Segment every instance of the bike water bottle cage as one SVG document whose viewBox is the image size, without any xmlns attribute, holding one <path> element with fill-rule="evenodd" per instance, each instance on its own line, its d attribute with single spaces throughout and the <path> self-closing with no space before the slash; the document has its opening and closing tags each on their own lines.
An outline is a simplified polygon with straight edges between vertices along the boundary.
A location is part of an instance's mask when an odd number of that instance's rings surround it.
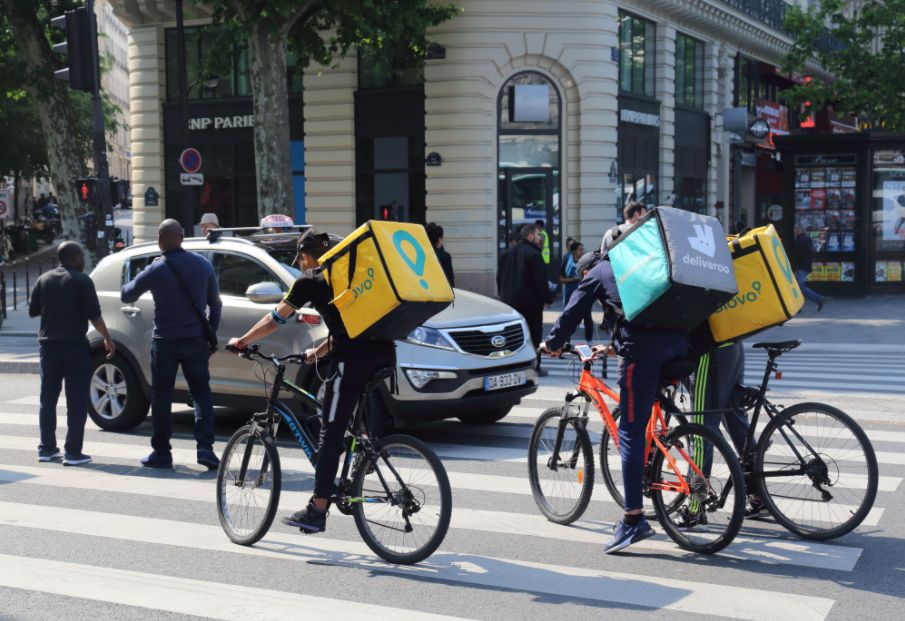
<svg viewBox="0 0 905 621">
<path fill-rule="evenodd" d="M 279 325 L 285 325 L 288 321 L 278 313 L 276 308 L 271 310 L 270 316 L 272 321 Z"/>
</svg>

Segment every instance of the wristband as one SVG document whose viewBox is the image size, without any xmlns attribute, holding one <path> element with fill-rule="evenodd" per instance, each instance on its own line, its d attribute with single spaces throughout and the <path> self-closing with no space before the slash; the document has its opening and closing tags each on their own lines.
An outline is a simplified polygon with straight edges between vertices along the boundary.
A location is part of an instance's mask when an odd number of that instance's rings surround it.
<svg viewBox="0 0 905 621">
<path fill-rule="evenodd" d="M 272 321 L 280 325 L 285 325 L 287 321 L 278 313 L 276 308 L 273 308 L 270 314 Z"/>
</svg>

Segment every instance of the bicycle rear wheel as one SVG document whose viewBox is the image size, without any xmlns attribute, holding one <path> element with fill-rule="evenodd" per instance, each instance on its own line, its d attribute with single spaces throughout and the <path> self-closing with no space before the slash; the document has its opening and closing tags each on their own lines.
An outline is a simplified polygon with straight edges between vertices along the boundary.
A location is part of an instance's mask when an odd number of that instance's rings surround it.
<svg viewBox="0 0 905 621">
<path fill-rule="evenodd" d="M 865 433 L 856 422 L 843 412 L 829 405 L 817 403 L 802 403 L 791 406 L 767 424 L 758 442 L 755 465 L 756 478 L 766 507 L 779 523 L 792 532 L 804 538 L 823 540 L 842 536 L 858 526 L 868 514 L 876 497 L 879 476 L 875 452 Z"/>
<path fill-rule="evenodd" d="M 432 449 L 418 439 L 404 435 L 390 435 L 378 441 L 375 448 L 380 457 L 375 461 L 370 458 L 362 459 L 354 474 L 351 500 L 355 522 L 361 536 L 370 549 L 383 559 L 396 564 L 411 564 L 419 562 L 430 556 L 441 545 L 449 526 L 452 507 L 452 495 L 447 474 L 442 463 Z"/>
<path fill-rule="evenodd" d="M 217 475 L 217 507 L 220 524 L 231 541 L 243 545 L 252 545 L 261 539 L 270 528 L 278 508 L 281 485 L 281 471 L 279 457 L 272 437 L 261 432 L 251 433 L 250 426 L 246 425 L 235 432 L 226 445 Z M 243 473 L 243 461 L 246 465 Z"/>
<path fill-rule="evenodd" d="M 561 408 L 551 408 L 542 413 L 535 424 L 529 444 L 528 459 L 529 482 L 537 506 L 550 521 L 560 524 L 568 524 L 578 519 L 585 511 L 590 501 L 594 482 L 594 469 L 593 452 L 589 436 L 585 428 L 580 425 L 577 419 L 567 419 L 563 430 L 557 462 L 553 463 L 554 448 L 562 419 Z"/>
<path fill-rule="evenodd" d="M 657 450 L 651 465 L 650 488 L 656 513 L 668 536 L 682 548 L 693 552 L 712 554 L 726 547 L 738 533 L 744 517 L 746 496 L 742 469 L 734 452 L 722 436 L 701 425 L 684 424 L 677 427 L 661 440 L 675 464 L 671 464 L 664 452 Z M 679 489 L 684 480 L 691 490 L 687 494 Z"/>
<path fill-rule="evenodd" d="M 622 493 L 622 485 L 621 456 L 615 441 L 611 436 L 608 429 L 605 425 L 601 436 L 600 455 L 600 466 L 604 482 L 612 498 L 620 507 L 624 507 L 624 497 Z M 667 411 L 664 415 L 667 425 L 674 426 L 687 423 L 684 414 L 673 414 Z M 612 412 L 613 419 L 618 424 L 620 416 L 620 409 L 617 405 Z M 646 517 L 651 518 L 652 514 L 646 509 Z"/>
</svg>

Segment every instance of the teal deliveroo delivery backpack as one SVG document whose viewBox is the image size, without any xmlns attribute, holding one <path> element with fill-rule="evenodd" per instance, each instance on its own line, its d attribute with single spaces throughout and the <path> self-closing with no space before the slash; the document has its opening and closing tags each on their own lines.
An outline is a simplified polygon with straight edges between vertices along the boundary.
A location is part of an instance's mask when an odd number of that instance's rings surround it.
<svg viewBox="0 0 905 621">
<path fill-rule="evenodd" d="M 622 234 L 608 251 L 626 319 L 631 322 L 659 329 L 687 331 L 698 326 L 721 305 L 738 292 L 731 254 L 721 224 L 716 218 L 668 207 L 657 207 L 645 214 L 634 227 Z"/>
</svg>

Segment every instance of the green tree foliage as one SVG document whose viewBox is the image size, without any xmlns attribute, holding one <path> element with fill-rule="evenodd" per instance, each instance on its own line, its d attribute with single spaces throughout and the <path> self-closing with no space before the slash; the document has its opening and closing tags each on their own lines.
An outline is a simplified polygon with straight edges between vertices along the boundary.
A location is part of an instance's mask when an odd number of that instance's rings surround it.
<svg viewBox="0 0 905 621">
<path fill-rule="evenodd" d="M 402 55 L 424 55 L 428 45 L 427 29 L 453 17 L 459 11 L 454 6 L 424 0 L 194 0 L 197 4 L 213 10 L 213 28 L 218 35 L 248 49 L 255 120 L 255 154 L 259 215 L 278 213 L 292 214 L 294 210 L 289 162 L 288 101 L 285 82 L 287 58 L 290 54 L 302 68 L 313 64 L 330 65 L 357 46 L 367 45 L 376 61 L 390 64 Z"/>
<path fill-rule="evenodd" d="M 786 28 L 795 42 L 784 60 L 784 70 L 805 73 L 807 64 L 815 61 L 836 78 L 828 82 L 815 79 L 804 85 L 800 85 L 784 93 L 794 106 L 809 100 L 817 110 L 828 104 L 839 112 L 857 115 L 872 126 L 894 131 L 905 131 L 905 4 L 905 0 L 866 0 L 862 2 L 850 2 L 843 0 L 821 0 L 807 11 L 792 5 L 786 12 Z M 827 45 L 827 31 L 838 45 Z"/>
</svg>

